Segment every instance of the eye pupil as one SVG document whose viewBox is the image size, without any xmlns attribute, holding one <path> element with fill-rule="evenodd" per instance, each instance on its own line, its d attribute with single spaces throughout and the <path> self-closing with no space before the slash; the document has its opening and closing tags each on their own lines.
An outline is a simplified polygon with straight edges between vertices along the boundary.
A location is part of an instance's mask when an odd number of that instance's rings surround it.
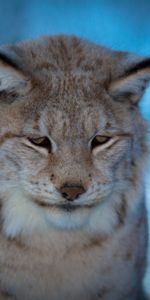
<svg viewBox="0 0 150 300">
<path fill-rule="evenodd" d="M 110 138 L 111 137 L 98 135 L 94 137 L 91 143 L 91 149 L 93 149 L 107 142 L 107 140 L 108 142 Z"/>
<path fill-rule="evenodd" d="M 37 138 L 29 138 L 29 141 L 33 144 L 37 146 L 45 148 L 50 152 L 51 152 L 51 140 L 50 142 L 49 138 L 45 137 L 41 137 Z"/>
</svg>

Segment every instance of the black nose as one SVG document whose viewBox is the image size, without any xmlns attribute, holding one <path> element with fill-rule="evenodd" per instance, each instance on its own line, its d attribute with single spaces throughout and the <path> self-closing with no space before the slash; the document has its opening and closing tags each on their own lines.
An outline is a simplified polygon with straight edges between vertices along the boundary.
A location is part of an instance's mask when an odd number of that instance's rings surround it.
<svg viewBox="0 0 150 300">
<path fill-rule="evenodd" d="M 64 198 L 65 198 L 69 201 L 72 201 L 79 197 L 79 195 L 80 195 L 85 192 L 85 190 L 82 186 L 70 185 L 64 185 L 64 186 L 60 188 L 60 192 Z"/>
</svg>

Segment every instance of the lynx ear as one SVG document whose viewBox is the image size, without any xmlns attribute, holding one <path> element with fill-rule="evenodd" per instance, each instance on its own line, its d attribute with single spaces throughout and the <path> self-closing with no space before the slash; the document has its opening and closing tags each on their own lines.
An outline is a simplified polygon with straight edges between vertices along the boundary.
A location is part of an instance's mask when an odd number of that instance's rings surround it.
<svg viewBox="0 0 150 300">
<path fill-rule="evenodd" d="M 4 47 L 0 48 L 0 92 L 1 96 L 2 94 L 6 96 L 12 94 L 22 95 L 23 94 L 29 89 L 29 81 L 24 73 L 22 69 L 21 57 L 18 56 L 15 52 L 15 51 L 10 48 L 2 48 Z"/>
<path fill-rule="evenodd" d="M 125 70 L 118 78 L 111 82 L 110 86 L 109 87 L 109 91 L 113 98 L 119 101 L 125 100 L 129 100 L 131 103 L 136 104 L 140 99 L 144 93 L 145 90 L 150 80 L 150 58 L 140 59 L 135 58 L 133 63 L 129 60 L 133 61 L 133 57 L 132 55 L 132 59 L 126 59 L 126 67 L 124 61 L 124 65 L 123 69 Z"/>
</svg>

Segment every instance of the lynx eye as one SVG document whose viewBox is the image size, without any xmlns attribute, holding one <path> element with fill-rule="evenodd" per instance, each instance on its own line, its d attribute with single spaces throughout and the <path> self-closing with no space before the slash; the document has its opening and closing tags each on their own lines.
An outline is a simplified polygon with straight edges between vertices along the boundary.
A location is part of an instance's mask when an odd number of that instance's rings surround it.
<svg viewBox="0 0 150 300">
<path fill-rule="evenodd" d="M 28 139 L 32 144 L 37 146 L 40 147 L 46 148 L 50 153 L 51 151 L 51 140 L 50 142 L 49 138 L 45 137 L 39 137 L 37 138 L 28 138 Z"/>
<path fill-rule="evenodd" d="M 92 150 L 97 147 L 102 145 L 103 144 L 107 143 L 111 138 L 107 136 L 97 135 L 93 138 L 93 139 L 91 143 L 91 148 Z"/>
</svg>

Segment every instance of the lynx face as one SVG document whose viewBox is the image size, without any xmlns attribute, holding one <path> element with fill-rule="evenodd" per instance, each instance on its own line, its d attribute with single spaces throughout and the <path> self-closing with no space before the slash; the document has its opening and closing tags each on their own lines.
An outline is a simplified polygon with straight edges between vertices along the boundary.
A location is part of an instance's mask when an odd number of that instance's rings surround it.
<svg viewBox="0 0 150 300">
<path fill-rule="evenodd" d="M 13 237 L 21 233 L 28 234 L 38 230 L 43 231 L 53 227 L 64 230 L 77 229 L 87 225 L 94 219 L 99 219 L 102 207 L 109 206 L 113 194 L 122 195 L 131 184 L 136 186 L 135 170 L 144 158 L 145 154 L 145 124 L 141 117 L 136 104 L 149 78 L 149 60 L 135 57 L 124 53 L 115 52 L 98 46 L 97 47 L 77 39 L 60 37 L 52 38 L 48 37 L 37 41 L 19 44 L 6 50 L 2 48 L 0 56 L 1 61 L 0 72 L 1 83 L 0 88 L 1 93 L 0 98 L 1 103 L 0 118 L 0 196 L 2 204 L 3 230 L 9 236 Z"/>
</svg>

